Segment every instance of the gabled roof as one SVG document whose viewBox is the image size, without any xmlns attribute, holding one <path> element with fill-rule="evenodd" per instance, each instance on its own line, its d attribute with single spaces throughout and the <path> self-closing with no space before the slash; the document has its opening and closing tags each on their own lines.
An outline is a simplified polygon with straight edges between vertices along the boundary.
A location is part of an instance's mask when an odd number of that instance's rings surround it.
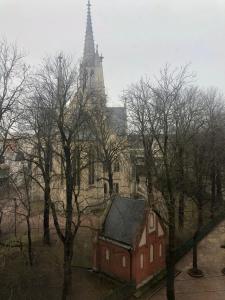
<svg viewBox="0 0 225 300">
<path fill-rule="evenodd" d="M 105 222 L 103 227 L 102 236 L 109 239 L 117 241 L 123 243 L 127 245 L 133 246 L 136 240 L 139 233 L 145 218 L 145 199 L 135 199 L 129 198 L 115 197 L 112 202 L 111 207 L 106 217 Z"/>
</svg>

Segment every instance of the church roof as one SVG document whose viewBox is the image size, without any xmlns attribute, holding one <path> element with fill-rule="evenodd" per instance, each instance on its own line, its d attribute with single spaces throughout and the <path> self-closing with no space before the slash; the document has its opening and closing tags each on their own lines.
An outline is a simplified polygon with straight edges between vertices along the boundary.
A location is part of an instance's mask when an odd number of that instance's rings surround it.
<svg viewBox="0 0 225 300">
<path fill-rule="evenodd" d="M 106 113 L 109 119 L 109 122 L 111 127 L 117 134 L 122 135 L 126 134 L 127 126 L 127 121 L 126 108 L 122 107 L 107 107 L 106 109 Z"/>
<path fill-rule="evenodd" d="M 127 245 L 133 246 L 136 240 L 139 233 L 145 217 L 145 199 L 137 199 L 117 197 L 113 199 L 113 200 L 109 211 L 104 224 L 102 235 L 103 237 L 123 243 Z"/>
</svg>

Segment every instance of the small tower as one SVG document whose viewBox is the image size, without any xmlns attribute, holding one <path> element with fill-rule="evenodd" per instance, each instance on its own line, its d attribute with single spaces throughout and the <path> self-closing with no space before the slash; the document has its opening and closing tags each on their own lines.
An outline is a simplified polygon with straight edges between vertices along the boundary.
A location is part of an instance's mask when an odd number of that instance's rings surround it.
<svg viewBox="0 0 225 300">
<path fill-rule="evenodd" d="M 101 106 L 106 106 L 106 99 L 104 81 L 103 68 L 102 63 L 103 59 L 102 54 L 100 57 L 98 50 L 98 45 L 95 46 L 93 32 L 91 14 L 91 5 L 89 0 L 87 6 L 87 19 L 85 39 L 84 46 L 83 58 L 82 60 L 80 73 L 82 82 L 85 83 L 85 88 L 87 89 L 87 93 L 90 94 L 96 95 L 96 97 L 93 96 L 89 101 L 91 106 L 97 103 Z M 100 103 L 98 102 L 101 98 Z"/>
</svg>

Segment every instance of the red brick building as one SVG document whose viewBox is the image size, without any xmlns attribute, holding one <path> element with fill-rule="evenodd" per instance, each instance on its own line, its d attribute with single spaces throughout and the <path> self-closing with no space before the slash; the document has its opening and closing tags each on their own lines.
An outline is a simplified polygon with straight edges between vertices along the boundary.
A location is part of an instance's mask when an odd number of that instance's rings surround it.
<svg viewBox="0 0 225 300">
<path fill-rule="evenodd" d="M 132 281 L 138 287 L 144 284 L 165 267 L 165 233 L 161 224 L 156 214 L 152 211 L 146 208 L 146 201 L 140 199 L 118 198 L 114 199 L 109 210 L 104 222 L 102 231 L 98 236 L 95 247 L 94 264 L 94 268 L 97 270 L 126 281 Z"/>
</svg>

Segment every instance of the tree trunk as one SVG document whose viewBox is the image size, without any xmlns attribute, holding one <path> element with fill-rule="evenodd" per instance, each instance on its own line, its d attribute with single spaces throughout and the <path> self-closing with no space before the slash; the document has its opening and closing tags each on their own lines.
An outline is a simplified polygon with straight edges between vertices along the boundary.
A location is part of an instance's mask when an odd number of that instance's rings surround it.
<svg viewBox="0 0 225 300">
<path fill-rule="evenodd" d="M 109 183 L 109 191 L 110 199 L 113 193 L 113 174 L 111 169 L 110 167 L 108 171 Z"/>
<path fill-rule="evenodd" d="M 33 261 L 32 246 L 31 231 L 30 220 L 29 216 L 26 217 L 27 225 L 27 230 L 28 246 L 28 253 L 29 263 L 31 267 L 33 265 Z"/>
<path fill-rule="evenodd" d="M 168 246 L 166 259 L 167 271 L 167 300 L 175 300 L 175 291 L 174 287 L 175 273 L 175 226 L 175 201 L 172 197 L 170 200 L 170 204 L 168 209 L 169 215 L 169 229 Z"/>
<path fill-rule="evenodd" d="M 211 172 L 211 216 L 212 220 L 214 218 L 215 208 L 216 192 L 216 188 L 215 173 L 215 165 L 213 164 Z"/>
<path fill-rule="evenodd" d="M 72 299 L 72 270 L 71 266 L 73 255 L 73 244 L 75 235 L 75 231 L 73 234 L 72 232 L 73 216 L 73 207 L 72 203 L 73 195 L 73 180 L 71 162 L 70 157 L 71 159 L 71 154 L 69 146 L 64 148 L 65 153 L 66 163 L 66 168 L 65 172 L 66 176 L 66 226 L 65 230 L 64 253 L 64 275 L 62 295 L 62 300 L 67 300 Z"/>
<path fill-rule="evenodd" d="M 179 175 L 180 188 L 179 205 L 179 210 L 178 214 L 179 218 L 178 217 L 179 224 L 179 228 L 182 229 L 183 229 L 184 223 L 184 210 L 185 206 L 184 199 L 184 184 L 185 186 L 184 179 L 184 152 L 182 148 L 180 148 L 179 151 L 179 159 L 178 157 L 179 165 L 179 170 L 180 168 Z"/>
<path fill-rule="evenodd" d="M 220 167 L 217 167 L 216 178 L 216 197 L 219 204 L 220 202 L 220 205 L 223 199 L 222 188 L 221 175 L 221 171 Z"/>
<path fill-rule="evenodd" d="M 63 268 L 64 274 L 63 286 L 62 295 L 62 300 L 67 300 L 71 299 L 72 295 L 72 266 L 71 268 L 73 253 L 73 241 L 71 240 L 67 241 L 65 241 L 64 248 L 64 264 Z"/>
<path fill-rule="evenodd" d="M 49 221 L 49 217 L 50 199 L 50 185 L 45 183 L 44 200 L 44 208 L 43 225 L 43 243 L 47 245 L 50 245 L 50 232 Z"/>
<path fill-rule="evenodd" d="M 1 227 L 3 216 L 3 211 L 1 211 L 0 214 L 0 236 L 2 233 Z"/>
<path fill-rule="evenodd" d="M 198 271 L 198 240 L 198 236 L 202 227 L 202 221 L 203 223 L 202 216 L 202 201 L 200 198 L 199 202 L 200 201 L 198 208 L 198 220 L 197 229 L 195 234 L 193 238 L 193 271 Z"/>
<path fill-rule="evenodd" d="M 197 237 L 198 233 L 197 230 L 193 238 L 193 269 L 195 272 L 198 268 L 198 257 L 197 253 L 198 255 L 197 250 Z"/>
<path fill-rule="evenodd" d="M 184 225 L 184 210 L 185 206 L 184 201 L 184 195 L 183 191 L 181 191 L 179 199 L 179 228 L 182 229 L 183 229 Z"/>
<path fill-rule="evenodd" d="M 175 300 L 175 291 L 174 287 L 175 273 L 175 259 L 174 248 L 175 230 L 171 227 L 174 227 L 169 225 L 169 241 L 166 259 L 167 271 L 167 300 Z"/>
<path fill-rule="evenodd" d="M 17 237 L 17 203 L 15 198 L 14 201 L 14 236 Z"/>
</svg>

